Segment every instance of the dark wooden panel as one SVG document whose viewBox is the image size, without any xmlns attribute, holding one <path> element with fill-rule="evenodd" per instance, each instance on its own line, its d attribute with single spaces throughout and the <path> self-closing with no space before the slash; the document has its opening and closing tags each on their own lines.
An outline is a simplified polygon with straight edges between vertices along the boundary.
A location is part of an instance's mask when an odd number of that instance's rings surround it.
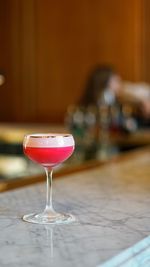
<svg viewBox="0 0 150 267">
<path fill-rule="evenodd" d="M 5 84 L 3 84 L 0 88 L 0 121 L 7 121 L 12 120 L 13 116 L 12 111 L 12 94 L 13 94 L 11 86 L 11 82 L 10 73 L 11 73 L 10 66 L 10 61 L 11 57 L 10 50 L 10 31 L 9 24 L 10 26 L 10 21 L 9 14 L 10 16 L 9 10 L 10 12 L 9 6 L 9 2 L 4 0 L 0 0 L 0 73 L 4 74 L 6 81 L 5 79 Z"/>
<path fill-rule="evenodd" d="M 38 100 L 38 114 L 41 119 L 55 117 L 63 114 L 66 108 L 69 103 L 76 102 L 82 93 L 85 81 L 89 71 L 96 63 L 106 63 L 114 65 L 118 70 L 124 79 L 132 80 L 136 80 L 140 79 L 140 70 L 141 64 L 139 64 L 141 54 L 140 37 L 141 28 L 137 26 L 140 24 L 139 18 L 140 6 L 140 1 L 124 1 L 116 0 L 112 1 L 108 0 L 103 1 L 95 0 L 57 1 L 54 2 L 46 0 L 42 2 L 38 0 L 37 10 L 38 34 Z"/>
<path fill-rule="evenodd" d="M 12 57 L 11 64 L 11 71 L 13 94 L 13 101 L 14 119 L 17 121 L 31 121 L 36 119 L 36 79 L 37 81 L 36 72 L 36 48 L 35 41 L 36 43 L 35 12 L 36 12 L 35 5 L 35 0 L 10 0 L 11 20 L 10 28 L 11 30 L 11 44 L 10 49 Z"/>
<path fill-rule="evenodd" d="M 146 71 L 147 65 L 143 63 L 143 59 L 148 52 L 148 44 L 144 55 L 143 37 L 147 35 L 147 31 L 143 36 L 143 31 L 144 23 L 148 26 L 148 10 L 146 20 L 143 19 L 143 13 L 145 2 L 148 6 L 148 0 L 112 0 L 76 0 L 72 1 L 68 0 L 63 1 L 59 0 L 54 1 L 50 0 L 1 0 L 5 13 L 0 8 L 1 19 L 3 27 L 5 23 L 5 32 L 0 25 L 0 33 L 2 31 L 3 41 L 0 47 L 3 51 L 2 68 L 4 68 L 9 78 L 9 85 L 6 86 L 6 90 L 10 90 L 10 100 L 7 99 L 6 91 L 3 94 L 3 103 L 7 102 L 10 108 L 9 112 L 4 103 L 0 109 L 4 114 L 4 119 L 8 119 L 16 121 L 37 121 L 42 122 L 62 121 L 67 106 L 72 103 L 76 103 L 82 94 L 87 76 L 91 68 L 98 63 L 106 63 L 114 65 L 124 79 L 136 81 L 141 79 L 144 74 L 144 65 Z M 11 90 L 7 88 L 11 86 Z"/>
<path fill-rule="evenodd" d="M 148 81 L 146 82 L 150 83 L 150 1 L 148 0 L 143 0 L 144 2 L 143 11 L 142 9 L 143 27 L 142 37 L 143 45 L 143 55 L 142 59 L 143 73 L 143 80 Z"/>
</svg>

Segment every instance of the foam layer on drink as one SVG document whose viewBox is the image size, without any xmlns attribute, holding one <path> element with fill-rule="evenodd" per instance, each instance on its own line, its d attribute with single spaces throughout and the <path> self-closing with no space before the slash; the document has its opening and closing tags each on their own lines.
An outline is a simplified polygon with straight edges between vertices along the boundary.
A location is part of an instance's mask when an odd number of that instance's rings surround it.
<svg viewBox="0 0 150 267">
<path fill-rule="evenodd" d="M 23 145 L 29 147 L 42 147 L 40 148 L 47 147 L 66 147 L 73 146 L 75 145 L 74 140 L 72 135 L 68 134 L 54 134 L 56 133 L 49 134 L 37 133 L 39 134 L 35 134 L 27 135 L 25 136 Z"/>
</svg>

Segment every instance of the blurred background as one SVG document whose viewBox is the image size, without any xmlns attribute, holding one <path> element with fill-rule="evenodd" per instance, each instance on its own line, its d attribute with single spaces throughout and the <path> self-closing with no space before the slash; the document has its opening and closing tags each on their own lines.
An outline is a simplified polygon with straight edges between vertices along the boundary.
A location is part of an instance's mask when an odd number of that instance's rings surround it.
<svg viewBox="0 0 150 267">
<path fill-rule="evenodd" d="M 77 106 L 83 94 L 88 75 L 95 66 L 103 64 L 113 66 L 123 81 L 127 82 L 136 96 L 136 90 L 138 83 L 145 83 L 149 91 L 150 75 L 150 0 L 80 0 L 58 0 L 54 1 L 50 0 L 0 0 L 0 72 L 1 76 L 0 97 L 0 122 L 1 154 L 22 154 L 21 145 L 22 137 L 26 129 L 34 129 L 33 124 L 45 125 L 46 129 L 52 128 L 54 131 L 64 126 L 72 131 L 73 129 L 68 118 L 68 111 L 70 117 L 70 106 Z M 148 145 L 150 142 L 148 123 L 146 129 L 139 137 L 131 138 L 126 146 L 136 147 L 140 145 Z M 132 104 L 130 100 L 130 107 L 123 108 L 129 116 Z M 128 131 L 129 133 L 138 132 L 138 127 L 134 127 Z M 146 95 L 148 110 L 150 101 Z M 125 144 L 127 142 L 127 138 L 123 136 Z M 128 100 L 134 96 L 129 94 Z M 123 141 L 120 141 L 122 151 Z M 116 150 L 113 147 L 113 151 L 118 151 L 118 145 Z M 16 143 L 20 145 L 16 149 Z M 148 114 L 146 119 L 150 119 Z M 7 145 L 11 143 L 11 148 Z M 12 142 L 15 147 L 12 148 Z"/>
</svg>

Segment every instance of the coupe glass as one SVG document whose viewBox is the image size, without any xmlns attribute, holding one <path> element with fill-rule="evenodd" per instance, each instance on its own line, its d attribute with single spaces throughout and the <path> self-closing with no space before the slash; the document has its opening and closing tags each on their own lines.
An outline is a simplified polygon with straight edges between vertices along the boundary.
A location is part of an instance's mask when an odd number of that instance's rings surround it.
<svg viewBox="0 0 150 267">
<path fill-rule="evenodd" d="M 34 213 L 23 216 L 23 220 L 29 222 L 41 224 L 57 224 L 75 222 L 75 217 L 70 214 L 66 214 L 58 213 L 53 209 L 52 200 L 52 178 L 53 168 L 59 164 L 63 162 L 71 156 L 74 150 L 75 144 L 73 136 L 70 134 L 57 134 L 51 133 L 47 134 L 39 133 L 29 134 L 24 137 L 23 146 L 24 152 L 27 157 L 31 160 L 43 166 L 45 170 L 46 174 L 47 182 L 46 205 L 45 210 L 41 213 L 38 214 Z"/>
</svg>

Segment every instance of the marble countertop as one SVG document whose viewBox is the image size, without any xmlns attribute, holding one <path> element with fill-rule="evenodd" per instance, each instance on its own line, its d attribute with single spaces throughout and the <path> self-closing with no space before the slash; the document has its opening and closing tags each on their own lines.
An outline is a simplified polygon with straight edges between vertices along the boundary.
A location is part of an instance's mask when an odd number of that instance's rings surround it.
<svg viewBox="0 0 150 267">
<path fill-rule="evenodd" d="M 54 180 L 53 185 L 54 193 L 53 197 L 55 210 L 69 212 L 76 216 L 78 222 L 74 224 L 53 226 L 32 224 L 22 221 L 22 216 L 30 212 L 43 210 L 45 206 L 45 184 L 41 183 L 19 189 L 6 192 L 0 194 L 0 266 L 23 267 L 47 267 L 51 266 L 58 267 L 80 267 L 84 266 L 88 267 L 99 266 L 106 261 L 149 235 L 150 231 L 150 164 L 149 149 L 145 151 L 134 153 L 120 161 L 112 162 L 108 164 L 85 171 L 71 174 Z"/>
</svg>

